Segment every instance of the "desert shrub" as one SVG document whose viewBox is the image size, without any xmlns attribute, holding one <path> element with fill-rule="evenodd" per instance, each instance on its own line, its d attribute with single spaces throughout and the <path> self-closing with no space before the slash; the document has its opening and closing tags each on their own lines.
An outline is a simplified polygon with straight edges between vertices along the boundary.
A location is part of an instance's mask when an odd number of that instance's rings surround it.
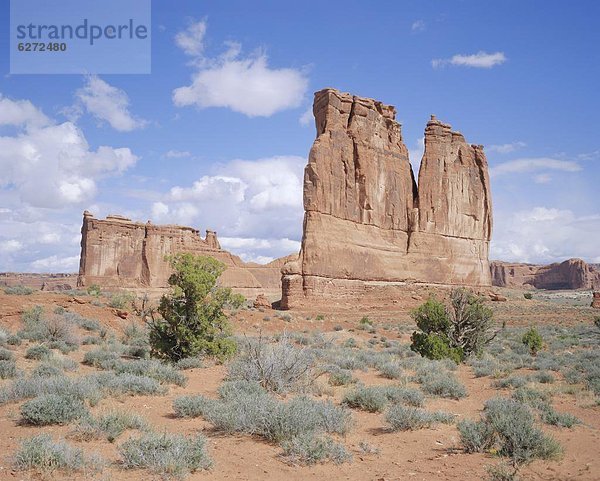
<svg viewBox="0 0 600 481">
<path fill-rule="evenodd" d="M 21 345 L 22 341 L 22 340 L 18 335 L 14 334 L 9 334 L 7 338 L 6 339 L 6 344 L 13 346 L 17 346 Z"/>
<path fill-rule="evenodd" d="M 108 390 L 113 394 L 118 395 L 128 394 L 129 395 L 163 395 L 167 390 L 155 379 L 145 376 L 125 373 L 123 374 L 119 374 L 110 380 L 107 386 Z"/>
<path fill-rule="evenodd" d="M 531 376 L 531 379 L 540 383 L 546 384 L 550 384 L 555 382 L 555 378 L 550 372 L 546 371 L 539 371 Z"/>
<path fill-rule="evenodd" d="M 339 464 L 351 460 L 352 456 L 348 452 L 343 445 L 337 443 L 327 436 L 317 436 L 310 434 L 297 436 L 285 441 L 282 443 L 283 455 L 289 463 L 294 464 L 309 465 L 313 465 L 320 462 L 329 461 Z"/>
<path fill-rule="evenodd" d="M 122 342 L 125 344 L 141 346 L 146 346 L 149 342 L 149 332 L 147 326 L 141 325 L 133 322 L 125 327 Z"/>
<path fill-rule="evenodd" d="M 125 309 L 130 307 L 132 303 L 135 299 L 135 295 L 131 293 L 125 292 L 122 292 L 111 295 L 108 305 L 113 308 L 120 309 Z"/>
<path fill-rule="evenodd" d="M 0 379 L 10 379 L 16 377 L 18 372 L 16 366 L 16 362 L 12 359 L 8 360 L 0 360 Z"/>
<path fill-rule="evenodd" d="M 173 408 L 176 416 L 183 418 L 193 418 L 203 416 L 214 401 L 201 395 L 190 395 L 176 398 L 173 402 Z"/>
<path fill-rule="evenodd" d="M 4 290 L 5 294 L 10 295 L 31 295 L 34 291 L 34 289 L 27 287 L 23 285 L 16 285 L 14 286 L 10 286 L 4 287 Z"/>
<path fill-rule="evenodd" d="M 82 318 L 78 323 L 79 327 L 80 327 L 85 330 L 93 332 L 100 331 L 102 327 L 101 326 L 98 320 L 85 318 Z"/>
<path fill-rule="evenodd" d="M 483 298 L 479 297 L 464 289 L 452 289 L 450 296 L 450 303 L 448 307 L 433 297 L 416 309 L 411 314 L 421 332 L 415 331 L 411 338 L 412 342 L 411 349 L 425 357 L 432 359 L 438 359 L 449 358 L 458 363 L 473 353 L 479 353 L 498 333 L 491 333 L 493 318 L 493 311 L 484 305 Z"/>
<path fill-rule="evenodd" d="M 172 288 L 171 294 L 162 296 L 158 311 L 161 315 L 161 319 L 155 319 L 153 315 L 149 321 L 150 344 L 154 355 L 174 361 L 184 358 L 207 354 L 223 359 L 232 356 L 237 348 L 231 336 L 231 330 L 223 309 L 229 305 L 240 305 L 240 299 L 232 295 L 231 289 L 217 287 L 217 281 L 225 268 L 224 264 L 210 257 L 179 254 L 169 259 L 174 272 L 167 281 Z"/>
<path fill-rule="evenodd" d="M 14 354 L 10 350 L 2 348 L 0 348 L 0 361 L 7 361 L 14 360 Z"/>
<path fill-rule="evenodd" d="M 420 390 L 412 388 L 399 386 L 382 386 L 378 388 L 389 401 L 393 403 L 402 403 L 410 406 L 419 407 L 423 406 L 424 402 L 424 395 Z"/>
<path fill-rule="evenodd" d="M 526 404 L 535 408 L 542 406 L 548 403 L 551 397 L 550 393 L 538 390 L 532 387 L 519 387 L 513 392 L 512 397 L 513 399 L 523 404 Z"/>
<path fill-rule="evenodd" d="M 100 367 L 108 361 L 116 360 L 120 358 L 120 353 L 113 351 L 107 350 L 104 348 L 97 348 L 99 349 L 94 349 L 85 353 L 83 360 L 83 363 L 92 366 L 96 367 Z"/>
<path fill-rule="evenodd" d="M 26 424 L 39 425 L 64 424 L 80 418 L 87 415 L 87 410 L 81 400 L 69 396 L 54 394 L 45 394 L 37 397 L 24 403 L 21 407 L 21 414 L 22 422 Z"/>
<path fill-rule="evenodd" d="M 177 369 L 182 370 L 187 370 L 204 367 L 202 359 L 198 357 L 190 357 L 188 358 L 180 359 L 175 365 Z"/>
<path fill-rule="evenodd" d="M 476 423 L 469 421 L 462 421 L 459 425 L 459 431 L 463 445 L 467 451 L 479 452 L 493 447 L 499 455 L 508 457 L 516 468 L 529 463 L 535 459 L 553 459 L 561 455 L 561 446 L 552 438 L 544 434 L 534 423 L 534 416 L 529 407 L 512 399 L 500 398 L 495 398 L 486 402 L 482 419 Z"/>
<path fill-rule="evenodd" d="M 530 378 L 528 376 L 516 375 L 512 375 L 505 378 L 499 379 L 494 381 L 493 386 L 497 388 L 520 388 L 526 386 L 530 382 Z"/>
<path fill-rule="evenodd" d="M 91 284 L 86 290 L 86 291 L 88 295 L 97 297 L 101 295 L 101 287 L 97 284 Z"/>
<path fill-rule="evenodd" d="M 146 468 L 164 476 L 183 477 L 198 470 L 209 468 L 212 463 L 206 451 L 206 438 L 200 434 L 193 437 L 186 437 L 181 435 L 164 433 L 163 434 L 149 433 L 139 437 L 131 438 L 121 444 L 118 448 L 125 469 L 135 469 Z"/>
<path fill-rule="evenodd" d="M 316 374 L 314 368 L 314 358 L 309 350 L 295 346 L 290 340 L 288 335 L 284 333 L 276 343 L 269 343 L 262 336 L 257 339 L 246 339 L 241 346 L 241 354 L 228 366 L 228 380 L 244 380 L 257 382 L 267 390 L 276 392 L 301 391 L 309 387 L 314 379 Z"/>
<path fill-rule="evenodd" d="M 144 431 L 148 430 L 148 425 L 145 419 L 141 415 L 122 411 L 112 410 L 101 414 L 96 417 L 88 416 L 80 420 L 70 433 L 69 436 L 80 441 L 87 441 L 104 438 L 113 443 L 126 429 L 132 429 Z"/>
<path fill-rule="evenodd" d="M 598 328 L 600 329 L 600 316 L 596 316 L 594 320 L 594 325 Z"/>
<path fill-rule="evenodd" d="M 402 374 L 402 370 L 398 364 L 394 362 L 389 361 L 382 363 L 379 367 L 379 371 L 384 378 L 391 379 L 399 379 Z"/>
<path fill-rule="evenodd" d="M 485 422 L 477 422 L 466 419 L 458 422 L 457 426 L 463 447 L 467 453 L 484 452 L 490 448 L 494 441 L 494 432 L 491 425 Z"/>
<path fill-rule="evenodd" d="M 84 345 L 98 345 L 102 343 L 102 339 L 100 338 L 101 337 L 88 335 L 88 336 L 83 337 L 82 341 L 80 342 Z"/>
<path fill-rule="evenodd" d="M 383 391 L 376 387 L 366 387 L 362 385 L 345 394 L 342 403 L 350 407 L 360 409 L 369 412 L 382 412 L 388 400 Z"/>
<path fill-rule="evenodd" d="M 337 366 L 333 366 L 327 370 L 329 370 L 329 383 L 333 386 L 344 386 L 356 382 L 356 380 L 353 375 L 351 370 L 346 369 L 342 369 Z"/>
<path fill-rule="evenodd" d="M 577 424 L 581 424 L 581 420 L 575 416 L 569 413 L 563 413 L 557 412 L 553 407 L 549 405 L 543 405 L 540 409 L 540 418 L 544 423 L 555 426 L 560 427 L 565 427 L 570 428 Z"/>
<path fill-rule="evenodd" d="M 448 372 L 428 370 L 426 373 L 417 373 L 416 379 L 421 385 L 422 390 L 426 393 L 431 395 L 445 398 L 460 399 L 467 396 L 466 388 L 452 374 Z"/>
<path fill-rule="evenodd" d="M 79 471 L 87 468 L 100 469 L 102 463 L 97 457 L 87 457 L 80 448 L 74 447 L 62 441 L 55 442 L 49 434 L 45 433 L 23 440 L 15 455 L 15 464 L 17 469 L 22 470 L 36 469 L 45 472 L 51 472 L 57 470 L 63 470 L 68 472 L 75 471 Z"/>
<path fill-rule="evenodd" d="M 351 424 L 351 415 L 346 409 L 336 406 L 329 401 L 323 402 L 301 396 L 284 403 L 277 403 L 276 407 L 268 421 L 266 431 L 264 435 L 269 440 L 280 442 L 299 436 L 321 432 L 344 434 L 349 431 Z"/>
<path fill-rule="evenodd" d="M 537 330 L 533 326 L 522 336 L 522 343 L 527 346 L 531 354 L 535 355 L 542 349 L 543 345 L 543 341 L 542 337 Z"/>
<path fill-rule="evenodd" d="M 125 361 L 118 359 L 111 359 L 100 362 L 99 367 L 112 370 L 118 374 L 131 374 L 151 378 L 163 383 L 171 383 L 180 386 L 184 386 L 187 382 L 187 377 L 172 365 L 164 363 L 158 360 L 150 360 L 138 359 L 129 361 Z"/>
<path fill-rule="evenodd" d="M 25 356 L 27 359 L 38 360 L 46 360 L 50 358 L 52 354 L 52 352 L 47 346 L 43 344 L 39 344 L 31 347 L 27 349 Z"/>
<path fill-rule="evenodd" d="M 434 424 L 439 423 L 451 424 L 454 420 L 454 416 L 450 414 L 441 412 L 428 412 L 419 408 L 409 406 L 405 406 L 401 404 L 393 404 L 387 410 L 385 416 L 385 420 L 392 431 L 399 431 L 414 430 L 429 427 Z"/>
<path fill-rule="evenodd" d="M 41 363 L 32 370 L 31 375 L 32 376 L 47 377 L 63 375 L 63 371 L 57 367 L 49 363 Z"/>
<path fill-rule="evenodd" d="M 528 300 L 531 300 L 533 298 L 533 294 L 528 292 L 526 293 L 524 293 L 524 298 Z"/>
<path fill-rule="evenodd" d="M 359 324 L 359 325 L 366 326 L 373 326 L 373 321 L 368 318 L 367 316 L 364 316 L 360 319 Z"/>
</svg>

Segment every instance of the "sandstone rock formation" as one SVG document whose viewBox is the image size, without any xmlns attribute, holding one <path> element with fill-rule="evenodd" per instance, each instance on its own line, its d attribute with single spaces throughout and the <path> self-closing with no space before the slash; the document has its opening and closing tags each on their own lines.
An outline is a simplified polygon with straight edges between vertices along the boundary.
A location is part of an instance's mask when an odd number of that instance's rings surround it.
<svg viewBox="0 0 600 481">
<path fill-rule="evenodd" d="M 556 263 L 548 265 L 539 265 L 494 261 L 490 264 L 493 285 L 501 287 L 527 288 L 527 287 L 552 290 L 563 289 L 600 289 L 600 271 L 580 259 L 570 259 L 560 263 Z"/>
<path fill-rule="evenodd" d="M 600 309 L 600 292 L 593 292 L 593 299 L 591 305 L 592 308 L 595 308 Z"/>
<path fill-rule="evenodd" d="M 171 271 L 165 256 L 182 252 L 213 256 L 228 267 L 219 280 L 221 285 L 234 288 L 238 291 L 247 295 L 255 295 L 259 291 L 280 289 L 280 270 L 286 258 L 278 259 L 267 265 L 245 263 L 238 257 L 221 248 L 215 232 L 207 230 L 205 239 L 201 238 L 197 229 L 174 225 L 155 225 L 149 222 L 145 224 L 136 222 L 118 215 L 112 215 L 103 220 L 97 219 L 87 211 L 83 214 L 80 267 L 77 285 L 81 287 L 97 284 L 103 287 L 144 288 L 159 288 L 166 287 Z"/>
<path fill-rule="evenodd" d="M 331 89 L 316 92 L 313 108 L 318 135 L 310 152 L 304 180 L 304 203 L 305 213 L 301 253 L 297 259 L 286 264 L 282 270 L 282 308 L 303 304 L 309 298 L 353 297 L 370 290 L 405 281 L 482 286 L 491 285 L 488 254 L 492 223 L 490 191 L 487 162 L 481 146 L 468 145 L 463 136 L 432 116 L 425 131 L 425 150 L 419 174 L 418 188 L 409 162 L 408 151 L 402 140 L 400 125 L 395 121 L 395 108 L 371 99 L 354 96 Z"/>
</svg>

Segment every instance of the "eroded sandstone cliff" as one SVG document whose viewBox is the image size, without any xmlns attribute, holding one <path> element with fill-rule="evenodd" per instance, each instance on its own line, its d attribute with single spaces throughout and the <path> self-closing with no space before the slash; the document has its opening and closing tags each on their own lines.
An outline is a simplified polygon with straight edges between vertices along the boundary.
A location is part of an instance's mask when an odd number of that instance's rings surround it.
<svg viewBox="0 0 600 481">
<path fill-rule="evenodd" d="M 588 264 L 581 259 L 569 259 L 563 262 L 546 265 L 539 265 L 519 263 L 510 263 L 498 261 L 493 261 L 490 266 L 493 285 L 501 287 L 532 288 L 553 290 L 564 289 L 600 289 L 600 270 L 596 269 L 594 265 Z"/>
<path fill-rule="evenodd" d="M 198 230 L 191 227 L 134 222 L 121 216 L 112 215 L 104 219 L 97 219 L 86 210 L 83 217 L 80 264 L 78 286 L 82 287 L 97 284 L 104 287 L 145 288 L 165 288 L 171 271 L 166 256 L 182 252 L 188 252 L 200 255 L 208 255 L 222 261 L 227 268 L 220 278 L 221 285 L 234 288 L 249 295 L 280 288 L 280 270 L 284 260 L 278 259 L 267 265 L 244 263 L 240 258 L 221 248 L 215 232 L 207 230 L 205 239 L 201 238 Z"/>
<path fill-rule="evenodd" d="M 468 145 L 463 136 L 432 116 L 425 131 L 425 149 L 417 186 L 393 107 L 374 100 L 355 96 L 332 89 L 316 92 L 313 108 L 318 135 L 311 149 L 304 179 L 304 217 L 302 247 L 298 259 L 285 265 L 282 271 L 282 304 L 284 308 L 302 304 L 310 298 L 351 297 L 386 284 L 408 281 L 479 286 L 491 284 L 488 255 L 492 224 L 490 191 L 487 162 L 481 146 Z"/>
</svg>

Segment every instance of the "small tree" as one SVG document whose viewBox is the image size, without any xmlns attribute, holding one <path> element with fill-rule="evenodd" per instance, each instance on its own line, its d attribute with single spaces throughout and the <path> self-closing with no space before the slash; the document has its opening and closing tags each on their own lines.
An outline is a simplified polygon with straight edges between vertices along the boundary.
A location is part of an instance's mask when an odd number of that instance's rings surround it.
<svg viewBox="0 0 600 481">
<path fill-rule="evenodd" d="M 221 359 L 231 356 L 236 350 L 235 341 L 230 337 L 231 331 L 224 311 L 226 307 L 239 307 L 244 300 L 242 296 L 232 294 L 231 289 L 217 287 L 217 280 L 225 269 L 225 265 L 211 257 L 194 255 L 186 253 L 176 255 L 169 258 L 173 273 L 167 281 L 172 288 L 171 293 L 162 297 L 158 309 L 161 318 L 155 319 L 153 314 L 148 322 L 150 343 L 153 355 L 174 361 L 202 354 L 213 355 Z"/>
<path fill-rule="evenodd" d="M 535 328 L 531 327 L 522 337 L 522 343 L 528 347 L 530 351 L 531 355 L 535 356 L 542 349 L 543 345 L 543 338 Z"/>
<path fill-rule="evenodd" d="M 493 320 L 493 311 L 483 304 L 483 299 L 462 288 L 452 290 L 450 296 L 450 305 L 447 306 L 433 297 L 415 310 L 411 314 L 421 332 L 415 331 L 411 338 L 412 342 L 411 349 L 425 357 L 432 359 L 450 358 L 458 363 L 471 354 L 480 352 L 497 334 L 491 332 Z"/>
</svg>

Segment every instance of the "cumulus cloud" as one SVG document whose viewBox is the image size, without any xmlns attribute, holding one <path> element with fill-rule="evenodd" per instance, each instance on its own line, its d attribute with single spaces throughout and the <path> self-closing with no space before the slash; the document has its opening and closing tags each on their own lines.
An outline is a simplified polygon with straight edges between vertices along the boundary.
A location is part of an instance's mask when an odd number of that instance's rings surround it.
<svg viewBox="0 0 600 481">
<path fill-rule="evenodd" d="M 153 221 L 191 225 L 217 230 L 223 245 L 247 260 L 252 259 L 272 257 L 289 254 L 298 250 L 303 216 L 302 197 L 303 171 L 307 159 L 294 156 L 281 156 L 254 160 L 234 160 L 220 166 L 213 175 L 206 175 L 187 186 L 175 186 L 151 207 Z"/>
<path fill-rule="evenodd" d="M 571 210 L 537 206 L 531 209 L 508 213 L 497 213 L 495 220 L 494 236 L 491 247 L 491 258 L 517 262 L 546 263 L 559 262 L 572 257 L 578 257 L 592 262 L 598 255 L 597 240 L 600 236 L 600 215 L 578 215 Z"/>
<path fill-rule="evenodd" d="M 12 100 L 0 94 L 0 125 L 20 126 L 27 127 L 41 127 L 51 123 L 49 118 L 40 110 L 36 107 L 28 100 Z"/>
<path fill-rule="evenodd" d="M 194 64 L 195 71 L 192 75 L 192 84 L 173 89 L 173 102 L 177 107 L 194 106 L 201 109 L 211 107 L 227 108 L 250 117 L 268 117 L 280 111 L 297 107 L 302 103 L 308 84 L 307 78 L 301 70 L 290 68 L 273 68 L 269 66 L 267 55 L 260 51 L 243 57 L 240 43 L 229 42 L 227 50 L 217 58 L 202 57 L 202 41 L 206 27 L 205 22 L 200 22 L 204 27 L 197 27 L 198 30 L 203 29 L 202 38 L 198 35 L 195 42 L 189 40 L 187 32 L 181 32 L 187 40 L 183 43 L 176 41 L 186 54 L 196 56 Z"/>
<path fill-rule="evenodd" d="M 31 270 L 37 267 L 50 269 L 52 265 L 65 266 L 64 259 L 74 257 L 78 252 L 78 241 L 72 242 L 80 229 L 80 224 L 65 224 L 64 219 L 79 219 L 81 212 L 96 195 L 99 181 L 112 176 L 120 175 L 135 164 L 137 158 L 128 147 L 116 148 L 102 145 L 95 150 L 91 149 L 82 131 L 72 122 L 57 123 L 46 116 L 28 100 L 13 100 L 1 97 L 0 117 L 4 125 L 15 126 L 8 135 L 0 136 L 0 255 L 0 263 L 5 269 L 20 270 Z M 32 263 L 49 258 L 46 263 Z"/>
<path fill-rule="evenodd" d="M 507 58 L 503 52 L 487 53 L 483 51 L 477 52 L 479 53 L 469 55 L 457 54 L 448 59 L 435 59 L 431 61 L 433 67 L 436 68 L 442 67 L 447 65 L 477 68 L 491 68 L 497 65 L 500 65 L 506 62 Z"/>
<path fill-rule="evenodd" d="M 86 82 L 84 86 L 76 91 L 75 96 L 78 102 L 71 113 L 75 112 L 82 107 L 89 113 L 102 122 L 106 122 L 117 131 L 126 132 L 142 128 L 146 126 L 148 122 L 132 115 L 130 111 L 130 101 L 128 96 L 123 90 L 113 86 L 96 76 L 93 75 L 86 78 Z"/>
<path fill-rule="evenodd" d="M 526 147 L 527 143 L 520 141 L 510 143 L 502 144 L 496 144 L 485 147 L 486 152 L 491 153 L 495 153 L 504 154 L 511 153 L 522 148 Z"/>
<path fill-rule="evenodd" d="M 491 177 L 499 177 L 503 175 L 518 173 L 524 173 L 533 172 L 541 170 L 553 170 L 567 172 L 577 172 L 582 170 L 581 166 L 576 162 L 543 157 L 538 158 L 522 158 L 504 162 L 494 166 L 490 170 Z"/>
</svg>

